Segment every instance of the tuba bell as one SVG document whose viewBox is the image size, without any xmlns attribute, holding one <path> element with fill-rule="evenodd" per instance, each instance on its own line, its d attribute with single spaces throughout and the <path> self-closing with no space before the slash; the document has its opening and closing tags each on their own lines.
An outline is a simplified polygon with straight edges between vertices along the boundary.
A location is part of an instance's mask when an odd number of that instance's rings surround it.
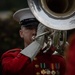
<svg viewBox="0 0 75 75">
<path fill-rule="evenodd" d="M 27 0 L 28 2 L 28 4 L 33 14 L 37 19 L 38 20 L 44 25 L 50 28 L 58 30 L 67 30 L 74 29 L 75 27 L 75 0 Z"/>
<path fill-rule="evenodd" d="M 64 51 L 63 46 L 66 46 L 64 45 L 68 44 L 67 39 L 67 30 L 70 30 L 75 28 L 75 0 L 27 0 L 28 2 L 29 7 L 31 10 L 36 19 L 41 23 L 49 28 L 48 30 L 53 33 L 50 34 L 48 31 L 37 36 L 36 37 L 35 39 L 43 35 L 47 36 L 46 37 L 45 41 L 47 45 L 47 47 L 46 51 L 49 50 L 50 46 L 53 45 L 58 49 L 56 50 L 59 54 L 63 55 Z"/>
</svg>

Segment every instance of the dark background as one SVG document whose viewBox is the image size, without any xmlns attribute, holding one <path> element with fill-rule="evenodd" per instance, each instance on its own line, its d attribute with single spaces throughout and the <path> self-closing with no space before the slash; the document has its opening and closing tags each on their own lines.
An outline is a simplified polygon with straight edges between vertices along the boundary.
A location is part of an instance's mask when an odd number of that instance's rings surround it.
<svg viewBox="0 0 75 75">
<path fill-rule="evenodd" d="M 10 49 L 18 47 L 23 48 L 23 42 L 19 35 L 19 33 L 20 25 L 15 21 L 14 21 L 12 16 L 14 12 L 18 10 L 19 9 L 28 7 L 27 0 L 0 0 L 0 12 L 2 12 L 11 11 L 12 13 L 9 19 L 5 19 L 5 20 L 0 19 L 0 58 L 2 54 L 6 51 Z"/>
<path fill-rule="evenodd" d="M 22 8 L 28 7 L 27 0 L 0 0 L 0 11 L 10 10 L 14 10 L 15 9 L 16 10 Z"/>
</svg>

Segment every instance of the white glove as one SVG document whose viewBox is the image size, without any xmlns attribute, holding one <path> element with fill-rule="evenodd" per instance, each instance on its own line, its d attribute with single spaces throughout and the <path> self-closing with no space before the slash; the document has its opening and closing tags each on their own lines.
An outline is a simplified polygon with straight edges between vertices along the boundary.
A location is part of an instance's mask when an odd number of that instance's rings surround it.
<svg viewBox="0 0 75 75">
<path fill-rule="evenodd" d="M 29 59 L 30 57 L 32 61 L 33 59 L 37 54 L 42 47 L 43 47 L 44 41 L 44 35 L 39 37 L 28 46 L 20 52 L 22 54 L 29 57 Z M 37 35 L 38 35 L 44 32 L 44 31 L 46 27 L 47 26 L 45 26 L 40 23 L 38 26 Z"/>
<path fill-rule="evenodd" d="M 47 27 L 40 23 L 39 23 L 37 31 L 37 36 L 43 33 Z M 43 46 L 44 42 L 44 35 L 39 37 L 34 41 L 36 41 L 41 45 L 39 46 Z"/>
</svg>

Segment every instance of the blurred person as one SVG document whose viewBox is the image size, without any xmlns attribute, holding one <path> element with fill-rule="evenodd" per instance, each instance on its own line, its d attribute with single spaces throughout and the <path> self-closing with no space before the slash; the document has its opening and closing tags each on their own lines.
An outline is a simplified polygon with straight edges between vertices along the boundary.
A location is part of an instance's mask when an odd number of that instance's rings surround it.
<svg viewBox="0 0 75 75">
<path fill-rule="evenodd" d="M 69 45 L 67 46 L 65 54 L 66 58 L 66 74 L 64 75 L 75 75 L 75 59 L 74 61 L 75 55 L 75 30 L 70 30 L 72 31 L 68 38 Z"/>
<path fill-rule="evenodd" d="M 44 53 L 45 48 L 43 48 L 45 38 L 44 35 L 39 37 L 35 40 L 34 39 L 36 36 L 44 32 L 46 28 L 47 27 L 43 25 L 37 21 L 35 17 L 34 17 L 29 9 L 30 8 L 23 8 L 25 9 L 21 9 L 15 12 L 13 16 L 15 20 L 19 22 L 21 26 L 21 30 L 19 31 L 20 35 L 20 36 L 24 41 L 24 49 L 17 48 L 9 50 L 3 54 L 1 59 L 2 69 L 3 75 L 65 75 L 65 68 L 66 70 L 65 66 L 66 68 L 65 59 L 60 55 L 58 55 L 54 54 L 53 56 L 54 50 L 55 52 L 55 47 L 51 46 L 49 50 L 48 51 Z"/>
</svg>

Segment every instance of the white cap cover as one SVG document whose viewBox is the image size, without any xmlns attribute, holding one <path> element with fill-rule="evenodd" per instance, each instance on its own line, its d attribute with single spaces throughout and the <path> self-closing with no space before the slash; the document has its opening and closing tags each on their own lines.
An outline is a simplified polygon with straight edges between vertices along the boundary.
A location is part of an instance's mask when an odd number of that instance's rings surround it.
<svg viewBox="0 0 75 75">
<path fill-rule="evenodd" d="M 34 17 L 29 8 L 25 8 L 21 9 L 17 11 L 13 14 L 13 18 L 17 21 L 19 22 L 25 19 L 31 18 L 35 18 Z"/>
</svg>

